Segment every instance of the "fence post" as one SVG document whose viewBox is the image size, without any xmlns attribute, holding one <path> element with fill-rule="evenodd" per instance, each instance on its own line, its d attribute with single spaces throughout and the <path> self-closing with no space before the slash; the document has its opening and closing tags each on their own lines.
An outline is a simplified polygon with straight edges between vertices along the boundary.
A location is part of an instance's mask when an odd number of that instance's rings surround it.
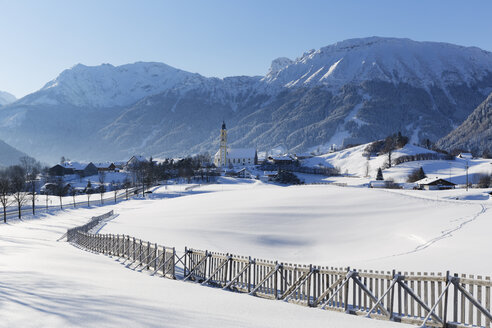
<svg viewBox="0 0 492 328">
<path fill-rule="evenodd" d="M 185 245 L 184 258 L 184 277 L 188 276 L 187 275 L 187 258 L 188 250 L 186 246 Z"/>
<path fill-rule="evenodd" d="M 394 302 L 395 286 L 393 286 L 390 292 L 391 293 L 390 300 L 390 320 L 394 320 L 394 314 L 393 316 L 394 310 Z M 393 269 L 392 274 L 393 279 L 395 279 L 396 273 L 395 269 L 394 271 Z M 397 283 L 399 283 L 398 281 Z"/>
<path fill-rule="evenodd" d="M 175 273 L 176 261 L 176 254 L 175 247 L 173 247 L 172 262 L 172 275 L 173 279 L 176 279 Z"/>
<path fill-rule="evenodd" d="M 448 288 L 445 293 L 444 298 L 444 309 L 442 314 L 443 318 L 443 324 L 445 328 L 447 325 L 447 316 L 448 298 L 448 294 L 449 288 Z M 448 285 L 449 281 L 449 276 L 450 272 L 448 270 L 446 273 L 446 286 Z"/>
<path fill-rule="evenodd" d="M 307 306 L 310 307 L 311 307 L 311 298 L 310 300 L 311 292 L 311 283 L 312 279 L 311 278 L 313 270 L 313 267 L 311 263 L 309 266 L 310 277 L 309 275 L 307 282 L 306 280 L 307 287 L 306 285 L 307 297 Z M 348 304 L 348 288 L 347 290 L 347 297 L 346 295 L 347 302 Z"/>
<path fill-rule="evenodd" d="M 349 291 L 349 281 L 347 281 L 344 287 L 344 296 L 343 294 L 344 300 L 344 311 L 347 312 L 348 310 L 348 303 L 349 295 L 348 297 Z M 348 267 L 347 270 L 347 272 L 351 272 L 350 267 Z"/>
<path fill-rule="evenodd" d="M 275 299 L 278 299 L 278 271 L 275 271 L 274 276 L 274 295 Z M 279 268 L 278 267 L 278 261 L 275 261 L 275 269 Z"/>
<path fill-rule="evenodd" d="M 453 308 L 453 322 L 457 322 L 458 320 L 458 288 L 455 283 L 453 283 L 454 287 L 454 291 Z M 457 280 L 458 278 L 458 274 L 454 274 L 454 276 Z"/>
<path fill-rule="evenodd" d="M 247 276 L 247 280 L 248 286 L 247 289 L 249 294 L 251 290 L 251 275 L 252 263 L 251 256 L 248 257 L 249 261 L 249 266 L 247 270 L 248 271 Z"/>
</svg>

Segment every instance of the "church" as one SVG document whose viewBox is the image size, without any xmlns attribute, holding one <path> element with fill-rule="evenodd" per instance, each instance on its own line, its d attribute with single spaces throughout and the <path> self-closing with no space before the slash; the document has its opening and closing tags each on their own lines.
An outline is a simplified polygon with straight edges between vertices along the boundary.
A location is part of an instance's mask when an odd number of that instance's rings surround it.
<svg viewBox="0 0 492 328">
<path fill-rule="evenodd" d="M 256 149 L 252 148 L 227 148 L 227 131 L 225 122 L 223 122 L 220 133 L 220 147 L 214 157 L 214 163 L 216 167 L 223 167 L 245 165 L 254 165 L 258 163 L 257 153 Z"/>
</svg>

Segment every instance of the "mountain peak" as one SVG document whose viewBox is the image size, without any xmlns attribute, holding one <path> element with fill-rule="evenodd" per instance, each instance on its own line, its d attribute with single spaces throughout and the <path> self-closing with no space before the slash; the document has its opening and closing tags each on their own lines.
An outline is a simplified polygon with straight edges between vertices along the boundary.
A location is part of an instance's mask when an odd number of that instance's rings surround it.
<svg viewBox="0 0 492 328">
<path fill-rule="evenodd" d="M 286 57 L 280 57 L 275 59 L 274 59 L 271 64 L 268 74 L 274 74 L 278 72 L 294 62 L 294 61 Z"/>
<path fill-rule="evenodd" d="M 197 74 L 186 72 L 162 63 L 150 62 L 135 62 L 137 63 L 118 66 L 107 64 L 95 66 L 89 66 L 78 64 L 69 69 L 64 70 L 58 77 L 48 83 L 38 92 L 36 97 L 27 96 L 21 101 L 25 104 L 47 104 L 51 105 L 64 104 L 69 104 L 81 107 L 114 107 L 130 105 L 143 98 L 171 89 L 180 84 L 184 84 L 188 81 L 197 78 Z"/>
<path fill-rule="evenodd" d="M 17 99 L 15 96 L 9 93 L 4 91 L 0 91 L 0 106 L 2 106 L 7 105 L 16 101 Z"/>
</svg>

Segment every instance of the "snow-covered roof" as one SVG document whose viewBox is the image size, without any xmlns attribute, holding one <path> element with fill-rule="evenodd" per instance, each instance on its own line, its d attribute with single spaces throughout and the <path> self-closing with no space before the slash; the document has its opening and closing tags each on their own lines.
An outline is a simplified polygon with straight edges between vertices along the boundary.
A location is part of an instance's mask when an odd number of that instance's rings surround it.
<svg viewBox="0 0 492 328">
<path fill-rule="evenodd" d="M 233 148 L 227 150 L 227 158 L 254 158 L 256 153 L 256 149 L 252 148 Z"/>
<path fill-rule="evenodd" d="M 71 162 L 65 162 L 60 165 L 64 167 L 64 168 L 71 169 L 78 171 L 81 171 L 85 169 L 89 163 L 85 163 L 75 162 L 69 161 Z"/>
<path fill-rule="evenodd" d="M 314 156 L 314 155 L 311 154 L 306 152 L 307 153 L 296 153 L 295 156 L 299 158 L 310 158 Z"/>
<path fill-rule="evenodd" d="M 437 177 L 426 177 L 426 178 L 416 181 L 415 184 L 420 185 L 426 185 L 434 183 L 439 180 L 442 180 L 447 182 L 448 183 L 452 183 L 444 179 Z"/>
<path fill-rule="evenodd" d="M 127 163 L 134 162 L 134 161 L 143 162 L 147 161 L 147 159 L 143 156 L 139 155 L 135 155 L 131 157 Z"/>
<path fill-rule="evenodd" d="M 468 159 L 472 159 L 473 157 L 474 156 L 470 153 L 461 153 L 457 156 L 460 158 Z"/>
<path fill-rule="evenodd" d="M 276 156 L 269 156 L 269 159 L 277 161 L 289 161 L 293 160 L 290 156 L 286 155 L 280 155 Z"/>
<path fill-rule="evenodd" d="M 110 162 L 105 162 L 101 163 L 92 163 L 98 168 L 108 168 L 114 163 Z"/>
</svg>

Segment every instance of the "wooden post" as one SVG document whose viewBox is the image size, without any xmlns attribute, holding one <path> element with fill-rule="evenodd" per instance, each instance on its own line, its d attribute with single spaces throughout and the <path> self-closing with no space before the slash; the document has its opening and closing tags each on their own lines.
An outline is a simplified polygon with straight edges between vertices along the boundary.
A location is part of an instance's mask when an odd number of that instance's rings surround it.
<svg viewBox="0 0 492 328">
<path fill-rule="evenodd" d="M 175 275 L 176 258 L 176 254 L 175 247 L 173 247 L 172 257 L 173 255 L 172 264 L 172 277 L 174 280 L 176 276 Z"/>
<path fill-rule="evenodd" d="M 447 315 L 448 297 L 449 287 L 446 291 L 444 298 L 444 307 L 442 315 L 444 326 L 448 325 L 447 324 Z M 449 282 L 450 273 L 448 270 L 446 273 L 446 286 Z"/>
<path fill-rule="evenodd" d="M 251 256 L 248 257 L 249 261 L 249 265 L 250 264 L 248 269 L 247 270 L 247 285 L 248 283 L 247 290 L 249 294 L 251 290 L 251 277 L 252 263 Z"/>
<path fill-rule="evenodd" d="M 390 300 L 390 312 L 389 310 L 390 316 L 390 320 L 393 320 L 394 318 L 394 314 L 393 316 L 394 310 L 394 296 L 395 290 L 394 285 L 390 293 L 391 293 Z M 396 272 L 393 269 L 392 274 L 393 279 L 395 279 Z M 399 285 L 400 283 L 398 280 L 397 284 Z"/>
<path fill-rule="evenodd" d="M 490 276 L 486 276 L 485 279 L 487 283 L 486 287 L 485 288 L 485 307 L 490 313 L 490 280 L 491 280 Z M 487 316 L 485 319 L 485 327 L 489 328 L 490 326 L 490 320 Z"/>
<path fill-rule="evenodd" d="M 274 287 L 273 285 L 274 291 L 274 295 L 275 299 L 278 299 L 278 272 L 275 272 L 273 277 L 274 279 Z M 275 261 L 275 267 L 278 267 L 278 261 Z"/>
<path fill-rule="evenodd" d="M 349 281 L 347 281 L 344 287 L 344 293 L 343 297 L 344 307 L 344 311 L 347 312 L 348 310 L 348 303 L 349 285 Z M 347 272 L 350 272 L 350 267 L 348 267 L 347 270 Z"/>
<path fill-rule="evenodd" d="M 458 322 L 458 289 L 455 283 L 454 285 L 454 291 L 453 310 L 453 322 Z M 453 275 L 455 276 L 453 277 L 458 278 L 458 275 L 456 274 Z"/>
<path fill-rule="evenodd" d="M 185 245 L 184 261 L 184 277 L 188 276 L 187 275 L 187 257 L 188 251 L 186 246 Z"/>
<path fill-rule="evenodd" d="M 401 316 L 402 314 L 402 289 L 400 284 L 398 284 L 398 315 Z M 398 272 L 399 275 L 401 275 L 401 272 Z"/>
</svg>

